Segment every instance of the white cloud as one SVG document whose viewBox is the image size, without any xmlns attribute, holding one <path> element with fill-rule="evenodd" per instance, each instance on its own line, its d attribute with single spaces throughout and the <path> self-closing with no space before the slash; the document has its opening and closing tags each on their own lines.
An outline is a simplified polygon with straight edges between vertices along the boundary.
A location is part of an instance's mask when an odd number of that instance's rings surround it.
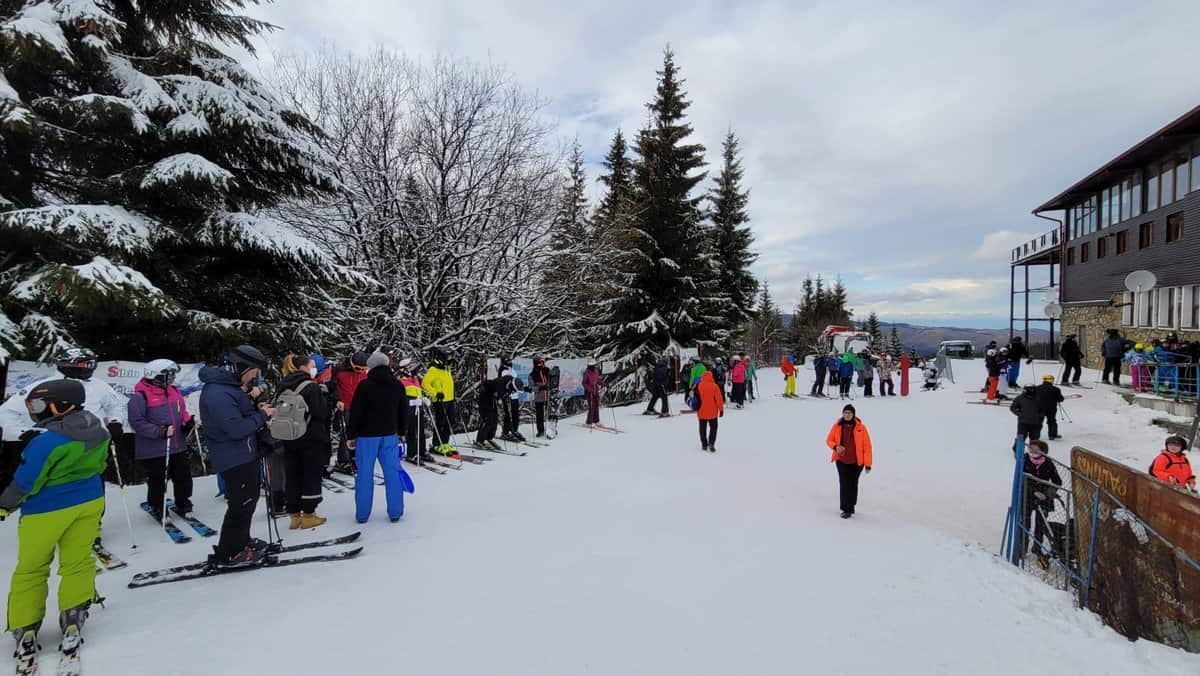
<svg viewBox="0 0 1200 676">
<path fill-rule="evenodd" d="M 1016 247 L 1036 237 L 1038 233 L 1033 233 L 1006 231 L 999 231 L 986 234 L 980 245 L 971 256 L 974 260 L 991 263 L 1006 264 L 1011 260 L 1011 251 Z"/>
</svg>

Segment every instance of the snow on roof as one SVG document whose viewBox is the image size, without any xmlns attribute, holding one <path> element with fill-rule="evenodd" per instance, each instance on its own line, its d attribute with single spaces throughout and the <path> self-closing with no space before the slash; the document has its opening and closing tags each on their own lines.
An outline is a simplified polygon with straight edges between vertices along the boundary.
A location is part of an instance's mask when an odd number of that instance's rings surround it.
<svg viewBox="0 0 1200 676">
<path fill-rule="evenodd" d="M 142 215 L 119 206 L 78 204 L 80 205 L 62 205 L 16 210 L 0 214 L 0 222 L 12 226 L 62 235 L 70 235 L 77 239 L 102 238 L 109 248 L 129 252 L 148 252 L 151 248 L 151 233 L 153 227 L 161 227 Z"/>
<path fill-rule="evenodd" d="M 255 249 L 280 255 L 313 260 L 324 259 L 323 252 L 317 244 L 299 234 L 288 224 L 275 219 L 242 212 L 226 212 L 212 217 L 198 236 L 199 241 L 220 245 L 229 245 Z"/>
<path fill-rule="evenodd" d="M 231 172 L 201 156 L 193 153 L 181 153 L 159 160 L 143 178 L 140 187 L 145 190 L 158 186 L 171 184 L 181 179 L 204 180 L 223 188 L 234 176 Z"/>
<path fill-rule="evenodd" d="M 0 101 L 4 100 L 19 101 L 19 96 L 15 89 L 10 84 L 7 80 L 2 70 L 0 70 Z"/>
<path fill-rule="evenodd" d="M 13 36 L 17 42 L 28 41 L 56 51 L 61 57 L 70 62 L 74 60 L 69 44 L 59 25 L 59 12 L 51 2 L 41 2 L 27 6 L 14 18 L 0 25 L 0 33 Z"/>
<path fill-rule="evenodd" d="M 166 127 L 168 132 L 173 135 L 182 137 L 207 135 L 211 133 L 211 129 L 207 121 L 201 116 L 191 113 L 185 113 L 171 120 Z"/>
<path fill-rule="evenodd" d="M 178 110 L 177 104 L 154 78 L 141 72 L 126 58 L 110 54 L 107 58 L 110 72 L 116 81 L 121 91 L 133 104 L 138 109 L 145 112 L 151 112 L 161 109 Z"/>
</svg>

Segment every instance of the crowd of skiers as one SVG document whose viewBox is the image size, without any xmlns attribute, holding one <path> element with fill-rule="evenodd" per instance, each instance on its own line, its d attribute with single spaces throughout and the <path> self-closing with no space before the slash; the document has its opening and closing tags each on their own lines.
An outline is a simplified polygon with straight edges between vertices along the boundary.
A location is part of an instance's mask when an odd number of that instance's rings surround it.
<svg viewBox="0 0 1200 676">
<path fill-rule="evenodd" d="M 852 348 L 840 356 L 832 351 L 825 355 L 813 356 L 814 381 L 809 396 L 833 398 L 825 392 L 826 382 L 831 393 L 836 387 L 840 398 L 849 398 L 857 380 L 857 386 L 862 388 L 863 396 L 869 398 L 875 396 L 875 383 L 878 379 L 878 396 L 895 396 L 894 379 L 900 368 L 899 360 L 894 360 L 886 351 L 876 356 L 867 348 L 858 353 Z M 786 379 L 790 375 L 794 382 L 795 371 L 795 355 L 787 355 L 782 368 Z M 794 383 L 790 391 L 785 392 L 785 397 L 796 397 Z"/>
</svg>

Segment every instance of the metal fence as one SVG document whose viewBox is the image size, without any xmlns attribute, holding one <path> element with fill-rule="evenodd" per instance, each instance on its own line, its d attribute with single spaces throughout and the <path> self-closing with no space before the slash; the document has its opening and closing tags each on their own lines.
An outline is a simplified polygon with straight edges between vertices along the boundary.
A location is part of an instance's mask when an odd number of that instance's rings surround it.
<svg viewBox="0 0 1200 676">
<path fill-rule="evenodd" d="M 1104 487 L 1063 463 L 1054 461 L 1065 483 L 1059 487 L 1024 473 L 1024 440 L 1018 437 L 1014 446 L 1016 463 L 1002 549 L 1005 559 L 1061 589 L 1073 591 L 1078 606 L 1096 612 L 1104 622 L 1129 639 L 1144 638 L 1193 652 L 1200 652 L 1200 564 L 1160 534 Z"/>
<path fill-rule="evenodd" d="M 1190 363 L 1191 356 L 1167 352 L 1166 357 L 1173 361 L 1157 361 L 1149 359 L 1141 365 L 1129 364 L 1132 381 L 1132 390 L 1140 392 L 1150 392 L 1162 396 L 1171 396 L 1177 401 L 1200 397 L 1200 364 Z"/>
</svg>

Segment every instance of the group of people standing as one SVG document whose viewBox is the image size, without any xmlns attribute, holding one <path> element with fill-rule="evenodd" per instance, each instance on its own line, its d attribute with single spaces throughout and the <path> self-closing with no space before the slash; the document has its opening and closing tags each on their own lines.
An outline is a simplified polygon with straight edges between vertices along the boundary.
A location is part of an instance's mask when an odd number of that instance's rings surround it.
<svg viewBox="0 0 1200 676">
<path fill-rule="evenodd" d="M 831 393 L 836 386 L 842 399 L 851 397 L 851 391 L 854 386 L 856 377 L 865 397 L 869 398 L 875 396 L 874 391 L 875 381 L 878 380 L 878 396 L 895 396 L 894 375 L 900 366 L 886 351 L 875 357 L 868 348 L 856 354 L 852 347 L 844 354 L 840 356 L 832 350 L 825 356 L 816 355 L 813 359 L 814 381 L 809 395 L 815 397 L 826 397 L 825 389 L 827 377 Z M 786 379 L 790 370 L 794 373 L 794 355 L 787 355 L 782 368 Z"/>
</svg>

